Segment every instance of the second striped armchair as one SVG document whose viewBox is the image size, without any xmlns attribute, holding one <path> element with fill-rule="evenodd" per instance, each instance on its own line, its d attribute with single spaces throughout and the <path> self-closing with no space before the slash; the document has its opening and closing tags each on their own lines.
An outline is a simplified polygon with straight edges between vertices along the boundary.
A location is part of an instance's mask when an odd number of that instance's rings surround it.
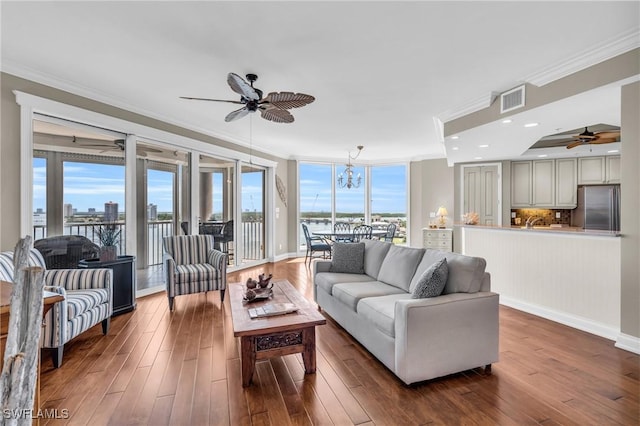
<svg viewBox="0 0 640 426">
<path fill-rule="evenodd" d="M 168 297 L 169 309 L 173 310 L 175 296 L 216 290 L 220 290 L 221 301 L 224 302 L 224 294 L 226 287 L 226 271 L 228 259 L 228 255 L 214 248 L 214 237 L 210 235 L 177 235 L 163 238 L 163 264 Z"/>
</svg>

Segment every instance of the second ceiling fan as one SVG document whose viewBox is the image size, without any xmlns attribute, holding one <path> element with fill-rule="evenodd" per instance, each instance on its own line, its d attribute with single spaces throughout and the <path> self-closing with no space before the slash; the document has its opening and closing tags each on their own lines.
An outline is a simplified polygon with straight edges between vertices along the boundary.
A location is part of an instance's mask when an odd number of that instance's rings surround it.
<svg viewBox="0 0 640 426">
<path fill-rule="evenodd" d="M 603 144 L 617 142 L 620 135 L 620 131 L 610 131 L 596 132 L 596 133 L 589 131 L 587 127 L 585 127 L 584 131 L 578 135 L 572 136 L 576 141 L 569 143 L 566 147 L 567 149 L 571 149 L 581 145 L 590 144 Z"/>
<path fill-rule="evenodd" d="M 226 122 L 234 121 L 245 116 L 251 112 L 260 111 L 261 117 L 267 120 L 279 123 L 292 123 L 294 119 L 293 115 L 287 110 L 304 106 L 314 101 L 314 97 L 306 94 L 289 92 L 272 92 L 263 98 L 263 92 L 252 85 L 258 78 L 256 74 L 247 74 L 246 77 L 249 83 L 235 73 L 229 73 L 227 77 L 227 82 L 233 91 L 241 95 L 240 101 L 192 97 L 179 97 L 183 99 L 222 102 L 244 105 L 243 107 L 228 114 L 225 118 Z"/>
</svg>

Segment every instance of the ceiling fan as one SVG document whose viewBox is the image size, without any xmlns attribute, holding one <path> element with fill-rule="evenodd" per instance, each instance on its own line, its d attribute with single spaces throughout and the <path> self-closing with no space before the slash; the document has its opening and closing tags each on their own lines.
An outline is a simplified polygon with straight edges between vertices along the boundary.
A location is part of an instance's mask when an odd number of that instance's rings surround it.
<svg viewBox="0 0 640 426">
<path fill-rule="evenodd" d="M 573 136 L 574 142 L 570 143 L 566 146 L 567 149 L 571 149 L 578 146 L 582 145 L 591 144 L 603 144 L 617 142 L 620 135 L 620 131 L 610 131 L 596 132 L 596 133 L 589 131 L 586 126 L 585 129 L 582 133 Z"/>
<path fill-rule="evenodd" d="M 98 143 L 91 143 L 95 140 L 85 138 L 79 139 L 74 136 L 72 142 L 80 146 L 94 148 L 104 148 L 99 152 L 104 153 L 110 151 L 118 151 L 116 150 L 125 151 L 125 139 L 118 139 L 111 141 L 103 140 L 105 141 L 98 141 Z M 137 146 L 136 149 L 138 155 L 146 156 L 149 153 L 161 153 L 162 150 L 144 146 Z"/>
<path fill-rule="evenodd" d="M 235 73 L 229 73 L 227 77 L 227 82 L 233 91 L 241 95 L 240 100 L 238 101 L 191 97 L 179 97 L 183 99 L 222 102 L 244 105 L 243 107 L 228 114 L 225 118 L 225 122 L 230 122 L 246 116 L 250 112 L 260 111 L 261 117 L 267 120 L 279 123 L 292 123 L 294 119 L 293 115 L 288 111 L 289 109 L 301 107 L 313 102 L 315 99 L 313 96 L 301 93 L 285 92 L 272 92 L 268 94 L 263 99 L 263 92 L 252 85 L 259 77 L 255 74 L 247 74 L 246 77 L 249 83 Z"/>
</svg>

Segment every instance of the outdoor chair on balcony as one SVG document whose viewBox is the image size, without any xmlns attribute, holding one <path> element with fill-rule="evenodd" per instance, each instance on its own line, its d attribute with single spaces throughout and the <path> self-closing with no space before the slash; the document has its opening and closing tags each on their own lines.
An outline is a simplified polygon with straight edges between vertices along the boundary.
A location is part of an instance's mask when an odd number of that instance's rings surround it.
<svg viewBox="0 0 640 426">
<path fill-rule="evenodd" d="M 64 344 L 89 329 L 101 322 L 103 335 L 108 333 L 112 311 L 113 270 L 103 268 L 81 269 L 66 269 L 46 270 L 45 260 L 37 249 L 31 249 L 29 256 L 29 265 L 45 268 L 45 290 L 58 293 L 65 299 L 55 304 L 44 317 L 44 325 L 41 336 L 41 347 L 53 349 L 52 355 L 54 368 L 58 368 L 62 363 Z M 0 280 L 12 282 L 14 277 L 13 251 L 0 252 Z"/>
<path fill-rule="evenodd" d="M 33 247 L 39 251 L 44 259 L 47 269 L 77 269 L 79 260 L 98 258 L 100 253 L 100 247 L 86 237 L 79 235 L 61 235 L 40 239 L 35 241 Z"/>
<path fill-rule="evenodd" d="M 301 226 L 302 226 L 306 242 L 305 264 L 309 258 L 309 265 L 314 252 L 323 252 L 323 258 L 327 258 L 327 251 L 329 254 L 329 258 L 331 255 L 331 245 L 324 239 L 318 236 L 311 236 L 311 235 L 306 224 L 302 222 Z"/>
<path fill-rule="evenodd" d="M 188 221 L 184 221 L 180 223 L 180 226 L 185 236 L 190 234 L 189 222 Z"/>
<path fill-rule="evenodd" d="M 367 225 L 359 225 L 355 227 L 354 228 L 352 234 L 352 242 L 359 242 L 363 239 L 371 239 L 372 237 L 372 232 L 373 230 L 371 226 Z"/>
<path fill-rule="evenodd" d="M 220 290 L 221 301 L 223 302 L 227 279 L 226 272 L 228 260 L 228 255 L 214 248 L 214 237 L 210 235 L 180 235 L 163 237 L 163 263 L 169 306 L 169 310 L 173 310 L 175 296 L 211 291 Z"/>
</svg>

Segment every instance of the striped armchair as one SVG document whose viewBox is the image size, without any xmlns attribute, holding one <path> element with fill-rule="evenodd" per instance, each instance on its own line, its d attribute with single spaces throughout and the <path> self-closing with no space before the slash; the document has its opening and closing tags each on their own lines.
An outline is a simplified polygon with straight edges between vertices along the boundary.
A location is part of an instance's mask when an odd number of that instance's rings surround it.
<svg viewBox="0 0 640 426">
<path fill-rule="evenodd" d="M 41 347 L 53 349 L 52 354 L 54 368 L 58 368 L 62 362 L 64 344 L 90 328 L 102 322 L 103 335 L 108 333 L 112 311 L 112 269 L 58 269 L 45 271 L 45 290 L 63 295 L 65 299 L 57 303 L 53 307 L 46 315 L 44 321 L 44 327 L 41 337 Z M 0 279 L 13 283 L 14 275 L 13 251 L 0 252 Z M 31 249 L 29 256 L 29 265 L 46 268 L 44 259 L 38 249 Z"/>
<path fill-rule="evenodd" d="M 169 305 L 169 309 L 173 310 L 175 296 L 216 290 L 220 290 L 221 301 L 224 301 L 224 294 L 226 287 L 226 271 L 228 259 L 228 255 L 214 248 L 214 237 L 210 235 L 179 235 L 162 238 L 164 251 L 163 258 L 164 271 Z"/>
</svg>

